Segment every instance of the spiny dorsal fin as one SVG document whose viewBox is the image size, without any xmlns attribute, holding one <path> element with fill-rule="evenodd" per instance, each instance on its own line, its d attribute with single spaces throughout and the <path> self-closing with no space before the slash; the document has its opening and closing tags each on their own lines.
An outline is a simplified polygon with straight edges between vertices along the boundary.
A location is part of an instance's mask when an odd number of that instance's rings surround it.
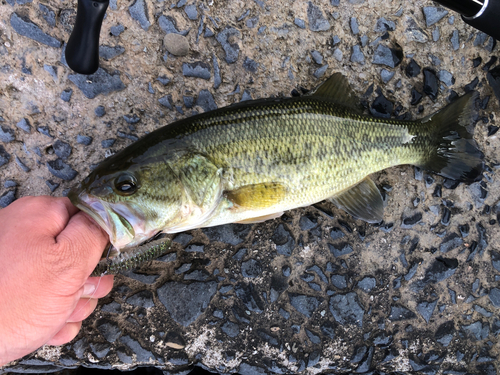
<svg viewBox="0 0 500 375">
<path fill-rule="evenodd" d="M 336 206 L 355 217 L 370 223 L 380 223 L 383 219 L 383 201 L 380 192 L 370 177 L 365 177 L 361 182 L 336 196 L 329 199 L 336 205 Z"/>
<path fill-rule="evenodd" d="M 328 98 L 336 103 L 350 108 L 358 113 L 362 113 L 362 108 L 358 98 L 350 86 L 346 77 L 340 73 L 336 73 L 305 95 L 310 96 L 314 96 Z"/>
<path fill-rule="evenodd" d="M 249 209 L 257 209 L 270 207 L 279 202 L 284 198 L 286 190 L 285 186 L 279 183 L 262 183 L 258 184 L 245 185 L 237 189 L 225 192 L 225 196 L 233 203 L 236 208 L 241 207 Z"/>
</svg>

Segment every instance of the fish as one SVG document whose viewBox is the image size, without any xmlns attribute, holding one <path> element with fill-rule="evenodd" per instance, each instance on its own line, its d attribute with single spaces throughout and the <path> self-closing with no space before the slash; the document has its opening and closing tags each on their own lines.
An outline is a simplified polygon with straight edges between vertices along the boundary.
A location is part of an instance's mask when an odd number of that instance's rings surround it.
<svg viewBox="0 0 500 375">
<path fill-rule="evenodd" d="M 239 103 L 179 120 L 156 130 L 103 161 L 78 185 L 67 194 L 74 205 L 92 217 L 109 235 L 115 254 L 126 253 L 134 255 L 138 247 L 161 233 L 176 233 L 197 228 L 236 223 L 255 223 L 279 217 L 286 211 L 329 200 L 356 218 L 371 223 L 383 222 L 383 202 L 380 192 L 370 176 L 375 173 L 394 166 L 410 164 L 447 178 L 468 183 L 481 180 L 485 158 L 467 128 L 473 125 L 473 113 L 477 92 L 466 94 L 437 112 L 416 121 L 377 118 L 364 114 L 358 98 L 344 75 L 336 73 L 306 94 L 298 97 L 261 99 Z"/>
</svg>

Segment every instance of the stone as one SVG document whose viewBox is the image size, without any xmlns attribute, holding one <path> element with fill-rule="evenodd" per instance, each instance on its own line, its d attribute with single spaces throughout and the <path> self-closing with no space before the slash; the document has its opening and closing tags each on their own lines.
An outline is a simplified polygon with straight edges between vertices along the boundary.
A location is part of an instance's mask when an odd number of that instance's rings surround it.
<svg viewBox="0 0 500 375">
<path fill-rule="evenodd" d="M 433 70 L 429 68 L 425 68 L 423 69 L 424 79 L 424 87 L 423 89 L 425 94 L 427 94 L 430 98 L 434 100 L 437 96 L 439 92 L 439 89 L 438 78 L 434 70 Z"/>
<path fill-rule="evenodd" d="M 321 299 L 311 296 L 303 295 L 292 293 L 288 293 L 291 305 L 299 312 L 307 317 L 311 318 L 315 311 L 319 306 L 321 302 Z"/>
<path fill-rule="evenodd" d="M 8 163 L 10 159 L 11 156 L 5 149 L 1 144 L 0 146 L 0 167 L 1 167 Z"/>
<path fill-rule="evenodd" d="M 4 193 L 0 196 L 0 207 L 4 208 L 16 200 L 16 189 L 12 189 L 14 190 L 9 190 Z"/>
<path fill-rule="evenodd" d="M 128 9 L 131 16 L 134 19 L 140 24 L 141 28 L 147 31 L 151 25 L 148 15 L 147 3 L 143 0 L 135 0 L 134 2 Z"/>
<path fill-rule="evenodd" d="M 68 75 L 68 79 L 76 85 L 88 99 L 92 99 L 101 94 L 108 94 L 111 92 L 123 90 L 125 86 L 121 80 L 119 74 L 109 74 L 104 68 L 99 68 L 96 73 L 90 75 L 72 74 Z"/>
<path fill-rule="evenodd" d="M 66 159 L 71 155 L 72 149 L 71 145 L 62 141 L 58 140 L 56 140 L 53 144 L 52 146 L 56 155 L 57 156 L 62 159 Z"/>
<path fill-rule="evenodd" d="M 252 259 L 242 263 L 241 270 L 244 277 L 253 278 L 258 277 L 261 275 L 262 271 L 262 266 L 260 262 L 256 260 Z"/>
<path fill-rule="evenodd" d="M 205 90 L 201 90 L 196 101 L 196 106 L 200 106 L 205 112 L 211 111 L 218 108 L 216 104 L 212 94 L 208 90 L 204 89 Z"/>
<path fill-rule="evenodd" d="M 329 22 L 325 17 L 323 11 L 316 4 L 315 6 L 310 0 L 308 3 L 307 14 L 309 26 L 309 30 L 316 32 L 325 31 L 330 30 L 331 26 Z"/>
<path fill-rule="evenodd" d="M 9 143 L 15 140 L 15 132 L 12 128 L 2 125 L 0 125 L 0 141 L 4 142 L 5 143 Z"/>
<path fill-rule="evenodd" d="M 86 146 L 90 145 L 92 142 L 93 138 L 89 136 L 82 135 L 78 134 L 80 135 L 77 135 L 77 143 L 82 144 Z"/>
<path fill-rule="evenodd" d="M 180 34 L 184 36 L 186 36 L 188 32 L 188 30 L 179 31 L 177 28 L 177 24 L 174 18 L 167 16 L 161 15 L 158 19 L 158 23 L 159 25 L 165 33 L 169 34 L 170 33 L 175 33 Z"/>
<path fill-rule="evenodd" d="M 208 303 L 217 289 L 217 283 L 211 282 L 194 282 L 190 284 L 186 284 L 175 282 L 168 282 L 158 289 L 158 297 L 168 310 L 172 318 L 178 323 L 186 327 L 197 319 L 203 312 L 206 308 Z M 176 298 L 175 295 L 183 295 L 182 299 Z"/>
<path fill-rule="evenodd" d="M 339 324 L 344 325 L 356 325 L 360 327 L 363 325 L 363 317 L 365 312 L 359 304 L 358 298 L 356 293 L 350 292 L 351 293 L 334 295 L 330 300 L 329 306 L 332 313 L 335 319 Z"/>
<path fill-rule="evenodd" d="M 10 18 L 10 24 L 15 31 L 20 35 L 25 36 L 36 41 L 46 45 L 50 47 L 60 48 L 62 43 L 57 39 L 45 33 L 41 30 L 39 26 L 34 23 L 26 16 L 22 16 L 13 11 Z"/>
<path fill-rule="evenodd" d="M 123 25 L 119 24 L 111 27 L 110 28 L 110 32 L 113 36 L 117 37 L 122 33 L 123 33 L 125 29 Z"/>
<path fill-rule="evenodd" d="M 62 179 L 66 181 L 70 181 L 74 179 L 78 173 L 62 160 L 63 159 L 58 158 L 58 159 L 51 161 L 47 161 L 47 166 L 49 170 L 54 176 Z"/>
<path fill-rule="evenodd" d="M 101 143 L 102 147 L 105 148 L 109 148 L 113 146 L 116 141 L 116 139 L 112 138 L 110 139 L 102 140 Z"/>
<path fill-rule="evenodd" d="M 72 89 L 65 89 L 61 94 L 61 96 L 60 96 L 63 101 L 68 102 L 70 101 L 73 91 Z"/>
<path fill-rule="evenodd" d="M 195 4 L 189 4 L 184 7 L 184 11 L 190 20 L 197 20 L 198 18 L 198 12 Z"/>
<path fill-rule="evenodd" d="M 199 62 L 189 63 L 183 63 L 182 68 L 183 75 L 187 77 L 192 77 L 201 78 L 206 80 L 210 80 L 211 74 L 210 66 L 204 62 L 198 61 Z"/>
<path fill-rule="evenodd" d="M 411 42 L 426 43 L 429 39 L 427 34 L 420 28 L 414 19 L 410 17 L 406 17 L 406 26 L 407 26 L 405 31 L 406 37 L 407 40 Z"/>
<path fill-rule="evenodd" d="M 214 72 L 214 81 L 213 88 L 216 89 L 219 87 L 222 81 L 221 79 L 220 70 L 217 58 L 215 54 L 213 54 L 212 58 L 213 62 Z"/>
<path fill-rule="evenodd" d="M 39 5 L 39 9 L 42 15 L 42 16 L 49 26 L 54 27 L 56 26 L 56 16 L 54 11 L 50 7 L 40 3 Z"/>
<path fill-rule="evenodd" d="M 236 62 L 239 56 L 240 48 L 237 42 L 237 38 L 241 38 L 241 33 L 235 28 L 230 26 L 226 26 L 222 31 L 217 34 L 216 38 L 223 48 L 226 54 L 225 59 L 228 64 L 231 64 Z"/>
<path fill-rule="evenodd" d="M 184 56 L 188 55 L 190 48 L 189 43 L 186 37 L 177 33 L 169 33 L 164 37 L 163 42 L 166 50 L 170 53 L 176 56 Z"/>
<path fill-rule="evenodd" d="M 247 71 L 253 73 L 255 73 L 256 72 L 259 64 L 257 63 L 253 60 L 247 57 L 245 57 L 245 59 L 243 63 L 243 68 Z"/>
<path fill-rule="evenodd" d="M 108 61 L 124 53 L 125 52 L 125 48 L 121 46 L 114 46 L 114 47 L 106 45 L 100 45 L 99 48 L 99 56 L 103 59 L 107 61 Z"/>
<path fill-rule="evenodd" d="M 305 21 L 302 19 L 296 17 L 294 20 L 294 24 L 299 27 L 299 28 L 304 29 L 306 28 Z"/>
<path fill-rule="evenodd" d="M 446 9 L 438 7 L 437 7 L 428 6 L 423 8 L 423 11 L 426 22 L 426 26 L 429 27 L 440 21 L 442 19 L 449 13 Z"/>
<path fill-rule="evenodd" d="M 363 53 L 361 50 L 359 45 L 355 45 L 352 47 L 351 62 L 358 63 L 363 65 L 365 62 L 365 58 Z"/>
</svg>

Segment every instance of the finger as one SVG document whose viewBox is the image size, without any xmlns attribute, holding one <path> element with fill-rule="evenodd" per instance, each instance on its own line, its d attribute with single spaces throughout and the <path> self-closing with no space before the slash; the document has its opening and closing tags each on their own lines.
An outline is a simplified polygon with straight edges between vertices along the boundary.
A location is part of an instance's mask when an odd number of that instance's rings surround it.
<svg viewBox="0 0 500 375">
<path fill-rule="evenodd" d="M 112 275 L 106 275 L 101 277 L 89 277 L 85 283 L 82 294 L 81 298 L 101 298 L 105 296 L 112 290 L 113 286 L 114 276 Z"/>
<path fill-rule="evenodd" d="M 56 241 L 64 250 L 64 257 L 81 270 L 83 271 L 86 278 L 91 273 L 100 259 L 105 248 L 108 242 L 108 236 L 89 216 L 82 212 L 80 212 L 71 217 L 65 229 L 57 236 Z"/>
<path fill-rule="evenodd" d="M 73 205 L 69 199 L 70 198 L 65 197 L 63 198 L 61 198 L 61 200 L 65 206 L 68 212 L 69 216 L 70 217 L 71 217 L 80 211 L 77 207 Z"/>
<path fill-rule="evenodd" d="M 67 323 L 76 322 L 80 322 L 90 316 L 95 309 L 97 305 L 97 299 L 91 298 L 92 299 L 85 298 L 81 298 L 78 302 L 73 312 L 67 320 Z"/>
<path fill-rule="evenodd" d="M 81 328 L 82 322 L 73 322 L 69 323 L 66 323 L 61 330 L 46 343 L 48 345 L 53 345 L 57 346 L 65 344 L 73 340 L 78 334 Z"/>
</svg>

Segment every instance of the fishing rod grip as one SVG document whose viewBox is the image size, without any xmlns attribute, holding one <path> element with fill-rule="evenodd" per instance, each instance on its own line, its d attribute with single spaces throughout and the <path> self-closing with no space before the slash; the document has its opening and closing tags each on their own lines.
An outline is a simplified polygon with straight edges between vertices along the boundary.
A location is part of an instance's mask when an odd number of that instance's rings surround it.
<svg viewBox="0 0 500 375">
<path fill-rule="evenodd" d="M 500 15 L 500 0 L 433 0 L 438 3 L 455 11 L 461 14 L 464 22 L 489 35 L 498 40 L 500 40 L 500 29 L 499 25 Z"/>
<path fill-rule="evenodd" d="M 65 55 L 68 66 L 76 72 L 82 74 L 91 74 L 98 70 L 99 64 L 99 38 L 102 22 L 107 8 L 109 4 L 109 0 L 78 0 L 78 5 L 75 25 L 66 47 Z"/>
</svg>

